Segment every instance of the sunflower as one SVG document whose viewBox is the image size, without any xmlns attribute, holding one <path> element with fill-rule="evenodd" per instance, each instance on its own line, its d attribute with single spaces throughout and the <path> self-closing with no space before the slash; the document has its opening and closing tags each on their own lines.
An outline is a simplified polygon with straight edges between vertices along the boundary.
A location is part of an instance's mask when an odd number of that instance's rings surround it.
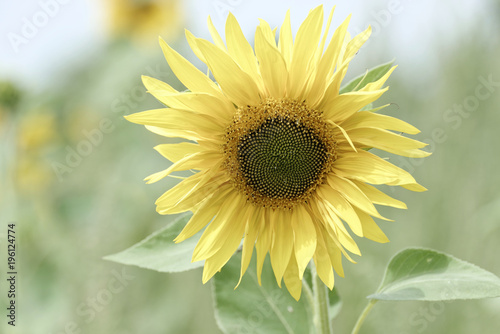
<svg viewBox="0 0 500 334">
<path fill-rule="evenodd" d="M 180 0 L 111 0 L 107 2 L 109 17 L 109 26 L 111 33 L 128 37 L 143 43 L 153 34 L 157 34 L 159 30 L 168 39 L 172 39 L 177 35 L 180 30 L 184 15 L 183 16 L 182 5 Z"/>
<path fill-rule="evenodd" d="M 383 243 L 389 241 L 371 217 L 383 219 L 373 204 L 404 208 L 405 204 L 388 196 L 372 185 L 384 184 L 419 191 L 425 190 L 410 174 L 366 150 L 372 147 L 408 157 L 424 157 L 429 154 L 419 149 L 427 145 L 391 131 L 415 134 L 419 132 L 416 128 L 398 119 L 376 113 L 379 109 L 361 110 L 380 97 L 388 88 L 382 88 L 394 68 L 378 80 L 352 92 L 339 94 L 340 86 L 350 62 L 371 33 L 370 28 L 351 39 L 347 31 L 350 16 L 336 30 L 326 44 L 333 9 L 322 36 L 323 7 L 319 6 L 309 13 L 293 40 L 288 11 L 276 44 L 275 31 L 262 19 L 255 32 L 255 47 L 251 48 L 234 16 L 229 14 L 226 24 L 226 44 L 208 19 L 209 27 L 214 43 L 195 37 L 187 30 L 186 37 L 195 54 L 208 66 L 209 74 L 204 74 L 160 39 L 160 43 L 167 61 L 175 74 L 188 90 L 180 92 L 165 83 L 149 77 L 142 77 L 148 91 L 169 108 L 145 111 L 128 116 L 129 121 L 144 125 L 152 132 L 167 137 L 179 137 L 189 140 L 183 143 L 158 145 L 155 149 L 173 163 L 170 167 L 147 178 L 148 182 L 155 182 L 176 171 L 189 170 L 197 171 L 166 192 L 156 202 L 159 214 L 175 214 L 191 210 L 193 215 L 175 241 L 180 242 L 205 229 L 194 250 L 192 261 L 205 260 L 203 275 L 204 284 L 223 267 L 242 243 L 241 279 L 248 267 L 255 247 L 259 284 L 264 260 L 268 252 L 278 285 L 284 281 L 293 298 L 300 299 L 304 271 L 312 259 L 321 280 L 332 290 L 334 283 L 334 272 L 343 277 L 342 255 L 352 262 L 349 252 L 360 256 L 360 251 L 345 225 L 356 235 Z"/>
</svg>

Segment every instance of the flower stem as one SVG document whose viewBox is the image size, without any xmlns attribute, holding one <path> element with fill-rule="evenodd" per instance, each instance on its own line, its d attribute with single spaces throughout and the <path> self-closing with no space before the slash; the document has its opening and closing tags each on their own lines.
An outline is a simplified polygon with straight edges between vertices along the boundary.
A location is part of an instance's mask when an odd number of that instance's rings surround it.
<svg viewBox="0 0 500 334">
<path fill-rule="evenodd" d="M 314 298 L 314 322 L 316 329 L 317 334 L 333 334 L 329 317 L 329 299 L 327 287 L 326 287 L 317 274 L 316 267 L 312 264 L 311 268 L 313 288 Z"/>
<path fill-rule="evenodd" d="M 362 325 L 363 325 L 365 319 L 370 312 L 374 305 L 376 304 L 377 300 L 371 299 L 365 308 L 360 315 L 355 325 L 351 334 L 358 334 L 359 330 L 360 330 Z"/>
</svg>

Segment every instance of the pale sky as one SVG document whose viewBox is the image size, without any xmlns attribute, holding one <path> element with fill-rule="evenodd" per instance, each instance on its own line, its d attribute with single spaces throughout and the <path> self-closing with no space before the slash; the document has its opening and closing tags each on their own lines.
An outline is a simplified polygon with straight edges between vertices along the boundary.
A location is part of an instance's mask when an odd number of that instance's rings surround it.
<svg viewBox="0 0 500 334">
<path fill-rule="evenodd" d="M 199 37 L 209 38 L 206 22 L 207 16 L 211 16 L 216 27 L 223 34 L 225 17 L 229 9 L 239 21 L 246 36 L 251 39 L 259 18 L 266 19 L 273 28 L 282 23 L 287 9 L 291 9 L 293 32 L 297 31 L 299 25 L 311 8 L 323 3 L 327 15 L 333 4 L 337 4 L 332 27 L 337 27 L 349 13 L 353 14 L 349 31 L 356 34 L 370 23 L 375 31 L 370 42 L 374 47 L 389 46 L 392 57 L 416 65 L 406 71 L 418 71 L 418 65 L 425 65 L 431 74 L 439 56 L 434 50 L 435 44 L 453 45 L 460 42 L 461 36 L 473 27 L 483 26 L 486 35 L 493 25 L 491 14 L 493 0 L 444 1 L 426 0 L 327 1 L 241 0 L 186 0 L 184 4 L 187 18 L 186 27 Z M 27 88 L 41 90 L 53 80 L 58 80 L 51 74 L 63 65 L 82 62 L 92 54 L 102 49 L 106 41 L 103 7 L 103 0 L 24 0 L 19 2 L 5 1 L 0 2 L 0 78 L 14 79 Z"/>
</svg>

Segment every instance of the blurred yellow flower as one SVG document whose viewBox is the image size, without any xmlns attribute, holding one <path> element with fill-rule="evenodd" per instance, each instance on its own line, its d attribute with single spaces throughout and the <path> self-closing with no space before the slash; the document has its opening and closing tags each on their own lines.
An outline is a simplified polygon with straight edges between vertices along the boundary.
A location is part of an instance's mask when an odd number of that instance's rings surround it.
<svg viewBox="0 0 500 334">
<path fill-rule="evenodd" d="M 18 142 L 20 150 L 24 151 L 37 150 L 37 149 L 45 146 L 53 141 L 57 137 L 56 124 L 56 120 L 54 114 L 46 109 L 23 115 L 19 121 L 18 132 Z"/>
<path fill-rule="evenodd" d="M 128 116 L 129 121 L 145 125 L 150 131 L 166 137 L 181 137 L 196 143 L 164 144 L 156 147 L 160 154 L 173 162 L 172 166 L 147 178 L 148 182 L 155 182 L 175 171 L 194 170 L 200 171 L 187 178 L 161 196 L 156 202 L 160 214 L 174 214 L 190 210 L 195 213 L 175 241 L 181 242 L 206 227 L 194 251 L 193 261 L 204 261 L 203 283 L 207 281 L 224 266 L 240 245 L 243 237 L 241 276 L 246 272 L 255 246 L 259 282 L 265 257 L 268 252 L 276 279 L 280 286 L 283 279 L 293 298 L 300 299 L 303 274 L 309 262 L 314 260 L 319 278 L 332 290 L 334 283 L 333 269 L 343 277 L 342 254 L 352 261 L 347 251 L 360 256 L 360 250 L 346 228 L 346 223 L 354 234 L 382 243 L 389 241 L 371 217 L 383 218 L 373 204 L 404 208 L 405 204 L 390 197 L 369 184 L 398 185 L 414 191 L 425 191 L 409 173 L 364 149 L 373 147 L 403 156 L 424 157 L 429 154 L 420 150 L 425 144 L 388 130 L 415 134 L 419 132 L 416 128 L 398 119 L 376 113 L 377 110 L 359 111 L 377 99 L 389 88 L 382 88 L 394 67 L 380 79 L 352 92 L 340 94 L 339 89 L 350 62 L 371 33 L 370 28 L 353 38 L 346 32 L 349 18 L 334 32 L 330 42 L 326 43 L 332 15 L 328 18 L 326 32 L 322 35 L 323 7 L 319 6 L 310 12 L 293 40 L 288 12 L 276 43 L 275 32 L 264 20 L 257 26 L 254 50 L 245 38 L 235 17 L 230 13 L 226 23 L 226 44 L 209 21 L 209 28 L 216 45 L 185 32 L 193 52 L 208 66 L 217 84 L 161 40 L 161 47 L 172 70 L 189 91 L 181 93 L 165 83 L 149 77 L 143 77 L 144 83 L 150 93 L 170 108 L 146 111 Z"/>
<path fill-rule="evenodd" d="M 54 179 L 54 175 L 49 165 L 42 160 L 41 160 L 39 156 L 26 154 L 21 154 L 18 158 L 15 172 L 16 174 L 16 180 L 17 188 L 21 194 L 28 195 L 35 195 L 36 197 L 43 196 L 44 191 L 51 183 Z"/>
<path fill-rule="evenodd" d="M 110 28 L 113 34 L 126 37 L 144 43 L 159 35 L 168 40 L 172 39 L 181 32 L 182 25 L 184 21 L 181 0 L 109 0 L 110 20 Z"/>
<path fill-rule="evenodd" d="M 54 113 L 49 109 L 42 109 L 38 110 L 32 110 L 28 113 L 22 115 L 18 122 L 17 131 L 17 155 L 15 168 L 16 180 L 19 191 L 24 194 L 39 194 L 45 190 L 48 185 L 52 182 L 54 176 L 49 164 L 44 159 L 46 152 L 50 147 L 58 142 L 60 138 L 57 129 L 57 122 Z"/>
</svg>

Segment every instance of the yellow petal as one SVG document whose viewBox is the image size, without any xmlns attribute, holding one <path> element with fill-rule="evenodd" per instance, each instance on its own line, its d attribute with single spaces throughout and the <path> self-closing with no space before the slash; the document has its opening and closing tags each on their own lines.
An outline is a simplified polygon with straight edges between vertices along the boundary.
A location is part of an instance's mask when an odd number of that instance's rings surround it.
<svg viewBox="0 0 500 334">
<path fill-rule="evenodd" d="M 318 192 L 324 201 L 328 202 L 335 213 L 347 223 L 353 232 L 357 235 L 362 237 L 363 235 L 361 223 L 359 219 L 349 202 L 337 191 L 327 184 L 318 189 Z"/>
<path fill-rule="evenodd" d="M 276 45 L 275 36 L 273 32 L 273 31 L 269 25 L 265 20 L 259 19 L 260 24 L 258 27 L 262 33 L 262 35 L 269 44 L 276 48 Z"/>
<path fill-rule="evenodd" d="M 296 97 L 301 95 L 311 73 L 310 69 L 317 66 L 311 64 L 312 62 L 320 40 L 323 20 L 323 6 L 321 5 L 311 11 L 299 28 L 293 47 L 293 50 L 290 67 L 290 79 L 287 85 L 287 90 L 290 96 Z"/>
<path fill-rule="evenodd" d="M 168 129 L 160 127 L 145 125 L 146 129 L 154 133 L 165 137 L 176 138 L 183 138 L 189 140 L 200 142 L 201 138 L 201 136 L 188 130 L 184 129 Z"/>
<path fill-rule="evenodd" d="M 339 123 L 350 117 L 362 108 L 380 98 L 388 89 L 387 88 L 375 91 L 362 91 L 350 92 L 339 95 L 332 99 L 325 102 L 322 108 L 327 119 L 332 119 L 334 122 Z"/>
<path fill-rule="evenodd" d="M 362 223 L 363 229 L 363 233 L 365 238 L 381 243 L 386 243 L 390 241 L 384 233 L 374 221 L 371 216 L 362 211 L 355 208 L 356 211 Z"/>
<path fill-rule="evenodd" d="M 352 180 L 364 194 L 374 203 L 380 205 L 388 206 L 403 209 L 408 209 L 405 203 L 395 199 L 391 197 L 374 187 L 365 183 L 356 180 Z"/>
<path fill-rule="evenodd" d="M 325 93 L 326 88 L 331 84 L 334 70 L 340 54 L 340 50 L 344 39 L 351 16 L 350 14 L 345 21 L 337 28 L 328 46 L 319 63 L 314 83 L 307 97 L 309 104 L 314 107 L 318 104 L 323 97 Z"/>
<path fill-rule="evenodd" d="M 212 117 L 220 121 L 225 122 L 231 119 L 235 111 L 233 104 L 226 98 L 222 100 L 212 95 L 204 93 L 180 92 L 173 93 L 163 90 L 160 91 L 156 90 L 151 90 L 150 93 L 161 102 L 172 108 L 187 110 L 195 113 L 204 114 Z"/>
<path fill-rule="evenodd" d="M 281 281 L 284 273 L 289 261 L 294 242 L 294 236 L 290 221 L 291 217 L 290 211 L 286 210 L 276 210 L 273 217 L 270 219 L 276 219 L 274 226 L 274 241 L 271 246 L 270 255 L 272 267 L 278 284 L 281 288 Z"/>
<path fill-rule="evenodd" d="M 329 175 L 327 179 L 329 184 L 332 188 L 336 190 L 353 205 L 357 207 L 368 214 L 381 219 L 385 219 L 380 215 L 370 199 L 358 188 L 356 184 L 349 180 L 335 175 Z"/>
<path fill-rule="evenodd" d="M 339 217 L 335 212 L 333 207 L 327 200 L 321 199 L 316 202 L 316 205 L 320 213 L 320 216 L 324 218 L 322 222 L 325 227 L 331 229 L 332 234 L 338 235 L 338 229 L 341 229 L 345 234 L 349 234 L 342 221 Z"/>
<path fill-rule="evenodd" d="M 206 75 L 200 71 L 192 64 L 169 46 L 166 42 L 160 39 L 160 44 L 166 59 L 172 70 L 176 76 L 190 91 L 206 93 L 222 99 L 224 98 L 220 90 L 214 82 Z"/>
<path fill-rule="evenodd" d="M 186 29 L 185 31 L 186 41 L 187 39 L 189 45 L 193 52 L 202 62 L 206 64 L 207 62 L 204 56 L 198 46 L 196 42 L 196 38 L 190 31 Z"/>
<path fill-rule="evenodd" d="M 299 274 L 299 278 L 302 279 L 304 271 L 311 259 L 316 249 L 316 232 L 313 221 L 310 215 L 302 205 L 299 205 L 294 208 L 291 221 L 295 239 L 294 242 L 295 256 L 297 260 Z"/>
<path fill-rule="evenodd" d="M 397 66 L 398 65 L 394 66 L 382 77 L 376 81 L 374 82 L 369 83 L 364 87 L 360 90 L 363 91 L 376 91 L 380 89 L 382 89 L 381 88 L 390 76 L 392 73 L 397 67 Z"/>
<path fill-rule="evenodd" d="M 253 214 L 248 218 L 245 229 L 245 234 L 242 249 L 241 265 L 240 276 L 238 283 L 235 288 L 236 289 L 239 285 L 250 263 L 252 257 L 253 251 L 258 234 L 262 227 L 262 221 L 257 220 L 260 215 L 260 208 L 254 208 Z"/>
<path fill-rule="evenodd" d="M 200 49 L 204 55 L 208 63 L 210 69 L 218 83 L 221 87 L 224 93 L 232 102 L 239 106 L 242 105 L 255 105 L 260 101 L 259 92 L 257 85 L 247 73 L 242 70 L 228 54 L 207 41 L 202 39 L 198 39 L 197 42 Z"/>
<path fill-rule="evenodd" d="M 226 36 L 227 46 L 229 53 L 242 69 L 252 77 L 255 82 L 259 83 L 260 78 L 257 61 L 253 49 L 245 37 L 238 22 L 232 13 L 229 13 L 226 23 Z"/>
<path fill-rule="evenodd" d="M 202 280 L 204 284 L 229 261 L 231 257 L 239 247 L 245 228 L 245 218 L 247 210 L 244 209 L 234 212 L 231 220 L 231 224 L 227 224 L 225 231 L 222 232 L 225 237 L 220 240 L 221 245 L 215 254 L 205 261 Z"/>
<path fill-rule="evenodd" d="M 212 168 L 221 162 L 221 154 L 218 152 L 198 152 L 193 154 L 186 156 L 173 164 L 168 168 L 162 171 L 149 176 L 145 179 L 148 184 L 154 183 L 176 171 L 209 169 Z"/>
<path fill-rule="evenodd" d="M 213 218 L 219 211 L 222 203 L 230 192 L 230 187 L 219 189 L 211 195 L 210 195 L 205 199 L 179 234 L 174 240 L 176 244 L 177 243 L 181 242 L 193 236 L 197 233 L 203 228 L 210 223 Z"/>
<path fill-rule="evenodd" d="M 167 214 L 173 214 L 187 211 L 192 209 L 197 204 L 210 194 L 222 184 L 225 176 L 223 174 L 215 175 L 219 170 L 220 166 L 200 172 L 184 180 L 166 192 L 155 201 L 157 212 L 164 215 Z"/>
<path fill-rule="evenodd" d="M 334 5 L 331 10 L 328 18 L 327 21 L 325 29 L 315 56 L 317 57 L 316 61 L 320 60 L 319 59 L 323 54 L 330 27 L 333 16 L 336 6 Z"/>
<path fill-rule="evenodd" d="M 280 29 L 280 35 L 278 45 L 279 49 L 288 68 L 289 64 L 290 66 L 292 52 L 293 48 L 293 37 L 291 29 L 290 14 L 290 10 L 288 10 L 286 14 L 284 22 Z"/>
<path fill-rule="evenodd" d="M 362 150 L 360 150 L 356 153 L 346 153 L 335 161 L 334 166 L 335 173 L 343 177 L 373 184 L 405 185 L 416 184 L 415 180 L 408 172 L 373 154 Z"/>
<path fill-rule="evenodd" d="M 290 293 L 294 299 L 298 301 L 300 299 L 302 287 L 302 279 L 298 277 L 300 276 L 296 258 L 294 252 L 292 252 L 288 265 L 283 278 L 287 288 Z"/>
<path fill-rule="evenodd" d="M 159 153 L 167 159 L 173 162 L 176 162 L 187 156 L 195 153 L 202 152 L 207 149 L 198 144 L 186 142 L 181 143 L 173 144 L 164 144 L 158 145 L 153 148 L 159 152 Z"/>
<path fill-rule="evenodd" d="M 208 16 L 207 22 L 209 30 L 213 40 L 214 44 L 220 49 L 224 51 L 226 51 L 226 47 L 223 40 L 220 36 L 212 21 L 210 16 Z"/>
<path fill-rule="evenodd" d="M 347 45 L 344 55 L 344 61 L 352 58 L 369 38 L 371 34 L 372 30 L 370 25 L 366 30 L 354 37 Z"/>
<path fill-rule="evenodd" d="M 324 241 L 323 234 L 321 228 L 317 227 L 316 232 L 318 237 L 317 248 L 315 253 L 313 257 L 315 264 L 317 273 L 321 280 L 327 285 L 330 290 L 333 289 L 334 283 L 334 278 L 331 261 L 328 252 L 328 250 Z"/>
<path fill-rule="evenodd" d="M 366 147 L 373 147 L 392 153 L 408 157 L 417 158 L 428 157 L 431 153 L 419 150 L 419 148 L 422 148 L 428 145 L 428 144 L 390 132 L 386 130 L 374 128 L 356 128 L 348 131 L 348 133 L 353 142 Z"/>
<path fill-rule="evenodd" d="M 284 96 L 285 92 L 288 73 L 285 62 L 279 51 L 267 42 L 260 27 L 258 27 L 255 36 L 255 48 L 263 80 L 270 94 L 274 98 L 280 98 Z"/>
<path fill-rule="evenodd" d="M 163 91 L 173 93 L 178 93 L 178 91 L 166 83 L 157 79 L 148 76 L 143 75 L 141 78 L 144 85 L 147 89 L 147 90 L 154 91 Z"/>
<path fill-rule="evenodd" d="M 164 108 L 145 111 L 125 116 L 127 120 L 133 123 L 164 128 L 168 131 L 174 130 L 189 131 L 195 134 L 200 138 L 206 138 L 214 140 L 225 132 L 225 127 L 210 116 L 198 114 L 185 110 L 169 108 Z"/>
<path fill-rule="evenodd" d="M 227 238 L 231 237 L 231 233 L 236 233 L 241 228 L 242 230 L 241 235 L 237 236 L 241 239 L 243 233 L 244 227 L 240 220 L 235 219 L 241 212 L 245 202 L 239 193 L 235 191 L 232 196 L 226 198 L 217 215 L 204 231 L 193 252 L 192 262 L 194 262 L 210 258 L 222 247 Z"/>
<path fill-rule="evenodd" d="M 398 131 L 410 134 L 418 134 L 420 131 L 413 126 L 399 119 L 392 117 L 367 111 L 360 111 L 351 116 L 351 117 L 342 123 L 343 128 L 347 131 L 358 128 L 378 128 L 382 129 Z"/>
<path fill-rule="evenodd" d="M 324 241 L 327 248 L 329 257 L 330 257 L 331 263 L 335 271 L 340 277 L 344 277 L 344 273 L 342 263 L 342 252 L 340 248 L 338 247 L 336 243 L 328 233 L 323 233 Z"/>
<path fill-rule="evenodd" d="M 263 220 L 262 227 L 260 231 L 255 245 L 257 256 L 257 276 L 259 285 L 261 285 L 261 278 L 262 270 L 265 258 L 269 250 L 271 245 L 271 241 L 272 221 L 269 220 L 270 209 L 265 208 L 261 210 L 260 217 L 258 217 L 259 220 Z"/>
</svg>

